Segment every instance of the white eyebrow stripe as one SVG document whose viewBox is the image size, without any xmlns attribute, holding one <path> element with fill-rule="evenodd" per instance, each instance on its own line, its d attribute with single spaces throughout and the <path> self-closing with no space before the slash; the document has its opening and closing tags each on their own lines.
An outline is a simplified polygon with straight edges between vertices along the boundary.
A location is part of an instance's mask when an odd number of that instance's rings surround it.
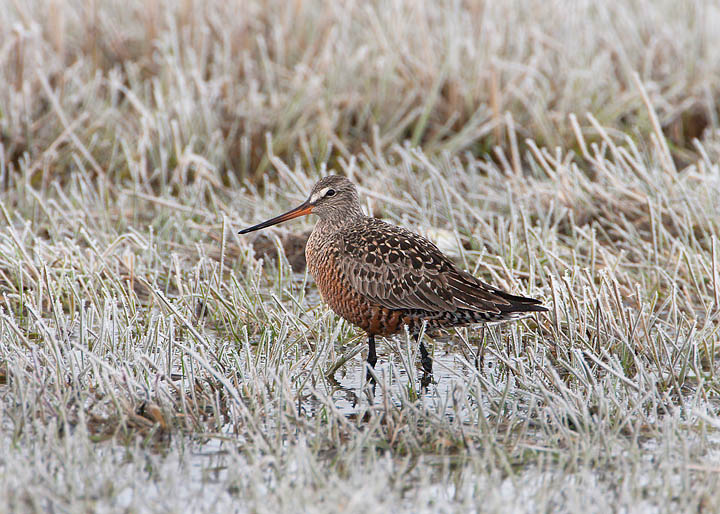
<svg viewBox="0 0 720 514">
<path fill-rule="evenodd" d="M 319 199 L 325 196 L 325 195 L 331 187 L 326 187 L 311 196 L 310 201 L 310 203 L 314 203 Z"/>
</svg>

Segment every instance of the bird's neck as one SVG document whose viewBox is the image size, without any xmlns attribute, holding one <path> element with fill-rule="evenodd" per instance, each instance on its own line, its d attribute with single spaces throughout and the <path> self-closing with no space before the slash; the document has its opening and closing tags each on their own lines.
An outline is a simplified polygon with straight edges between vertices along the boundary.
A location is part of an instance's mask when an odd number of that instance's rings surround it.
<svg viewBox="0 0 720 514">
<path fill-rule="evenodd" d="M 327 236 L 339 231 L 346 225 L 363 216 L 349 216 L 346 218 L 335 217 L 327 219 L 320 218 L 316 224 L 313 231 L 321 235 Z"/>
<path fill-rule="evenodd" d="M 344 228 L 365 218 L 364 214 L 359 210 L 350 210 L 342 216 L 335 216 L 324 218 L 320 218 L 317 222 L 314 228 L 311 236 L 317 246 L 322 246 L 322 242 L 327 242 L 336 234 L 343 231 Z"/>
</svg>

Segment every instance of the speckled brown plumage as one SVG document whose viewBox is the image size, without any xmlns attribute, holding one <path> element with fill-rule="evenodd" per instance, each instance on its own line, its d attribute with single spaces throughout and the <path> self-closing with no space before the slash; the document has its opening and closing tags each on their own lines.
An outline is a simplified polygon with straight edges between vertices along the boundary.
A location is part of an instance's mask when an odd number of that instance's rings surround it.
<svg viewBox="0 0 720 514">
<path fill-rule="evenodd" d="M 308 240 L 305 251 L 308 270 L 314 277 L 324 301 L 339 315 L 368 333 L 370 346 L 368 361 L 373 367 L 375 359 L 374 336 L 389 336 L 407 328 L 416 335 L 424 324 L 431 328 L 442 329 L 478 323 L 495 322 L 516 319 L 532 312 L 547 311 L 538 300 L 512 295 L 490 285 L 459 269 L 428 239 L 407 230 L 364 215 L 361 210 L 355 186 L 343 176 L 329 176 L 320 180 L 314 187 L 307 201 L 287 213 L 242 231 L 246 233 L 310 213 L 318 214 L 320 218 Z M 421 342 L 425 370 L 431 371 L 429 358 Z"/>
</svg>

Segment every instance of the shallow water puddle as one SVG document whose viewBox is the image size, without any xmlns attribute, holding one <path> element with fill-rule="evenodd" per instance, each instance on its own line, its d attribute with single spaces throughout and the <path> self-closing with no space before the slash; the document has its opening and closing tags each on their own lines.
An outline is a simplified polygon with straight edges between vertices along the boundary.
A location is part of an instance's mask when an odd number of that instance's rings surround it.
<svg viewBox="0 0 720 514">
<path fill-rule="evenodd" d="M 459 413 L 452 397 L 458 392 L 465 396 L 475 380 L 475 370 L 469 368 L 474 365 L 468 362 L 454 346 L 454 340 L 436 343 L 433 364 L 433 374 L 429 383 L 425 384 L 425 377 L 417 357 L 410 363 L 407 355 L 401 355 L 390 349 L 390 345 L 386 345 L 375 368 L 378 384 L 374 387 L 365 379 L 366 365 L 361 356 L 357 356 L 336 372 L 331 383 L 333 390 L 328 392 L 332 397 L 335 407 L 346 416 L 353 417 L 374 407 L 384 406 L 387 402 L 400 409 L 405 403 L 419 402 L 423 408 L 434 410 L 436 414 L 456 417 Z M 494 362 L 486 356 L 481 365 L 483 374 L 493 374 L 496 367 Z"/>
</svg>

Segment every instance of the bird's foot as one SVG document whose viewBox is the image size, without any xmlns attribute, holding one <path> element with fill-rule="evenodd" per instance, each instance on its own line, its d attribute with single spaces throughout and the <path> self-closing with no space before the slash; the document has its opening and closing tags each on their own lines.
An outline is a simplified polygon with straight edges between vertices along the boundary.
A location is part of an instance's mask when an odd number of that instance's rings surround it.
<svg viewBox="0 0 720 514">
<path fill-rule="evenodd" d="M 377 378 L 374 367 L 373 367 L 368 363 L 367 367 L 365 387 L 363 389 L 371 405 L 372 403 L 373 405 L 375 396 L 377 383 Z"/>
<path fill-rule="evenodd" d="M 374 367 L 368 364 L 367 366 L 366 377 L 366 381 L 369 383 L 376 384 L 377 380 L 375 371 Z"/>
<path fill-rule="evenodd" d="M 420 381 L 420 384 L 423 391 L 427 391 L 428 387 L 432 382 L 433 377 L 431 373 L 424 372 L 422 377 Z"/>
</svg>

